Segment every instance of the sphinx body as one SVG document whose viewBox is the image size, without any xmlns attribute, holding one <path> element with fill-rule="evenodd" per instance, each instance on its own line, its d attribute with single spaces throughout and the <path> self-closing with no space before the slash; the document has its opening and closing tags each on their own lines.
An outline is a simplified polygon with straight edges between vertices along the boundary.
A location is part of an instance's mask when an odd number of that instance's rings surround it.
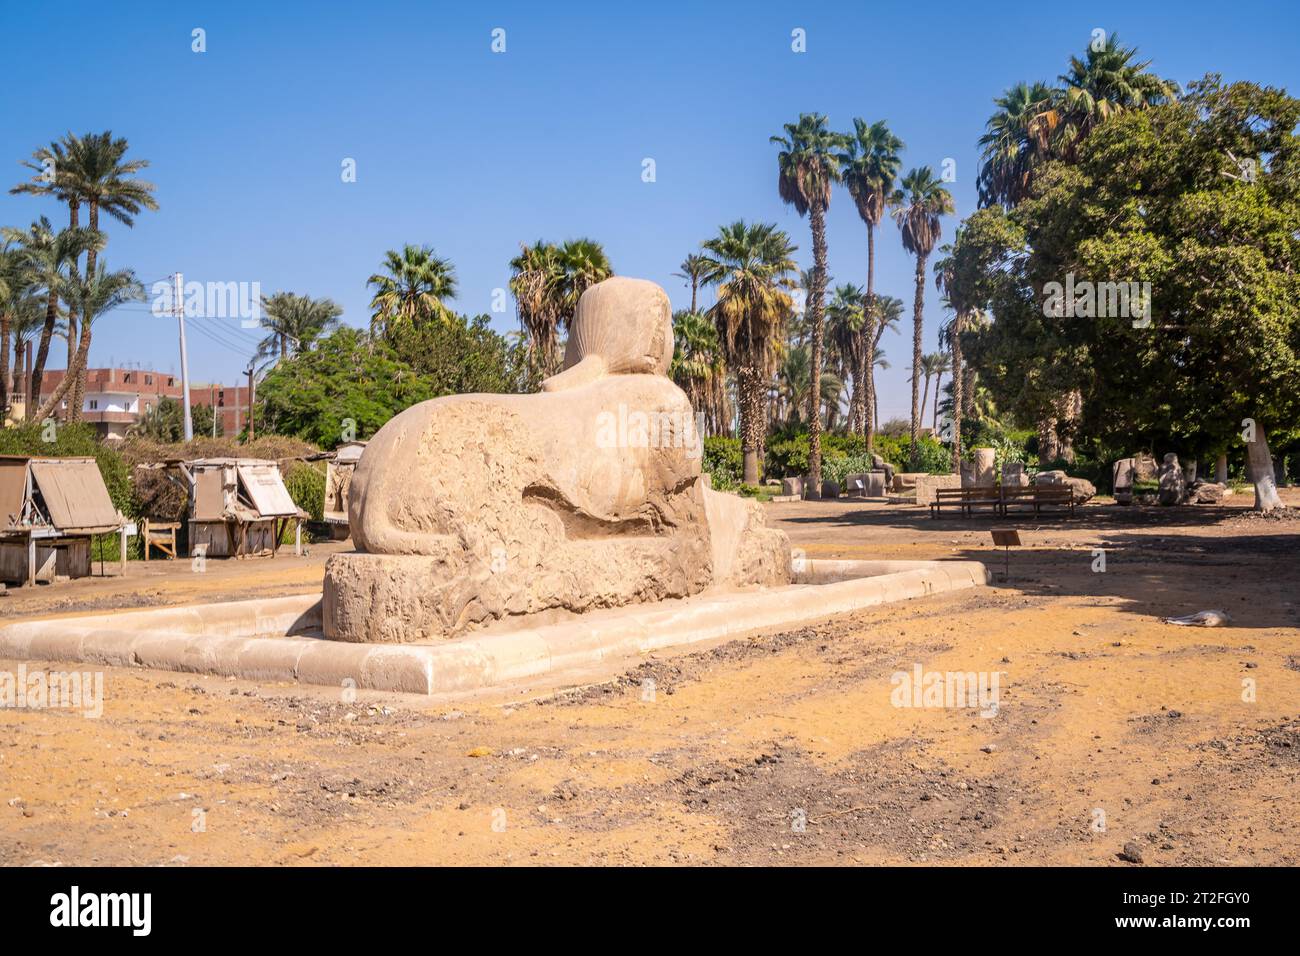
<svg viewBox="0 0 1300 956">
<path fill-rule="evenodd" d="M 563 370 L 533 395 L 456 395 L 421 403 L 393 418 L 372 438 L 355 469 L 349 497 L 349 521 L 357 552 L 332 556 L 326 567 L 323 614 L 327 638 L 355 641 L 416 641 L 455 635 L 501 619 L 588 610 L 697 594 L 709 587 L 786 583 L 791 569 L 786 536 L 766 527 L 756 504 L 712 491 L 700 474 L 700 443 L 687 397 L 667 376 L 673 346 L 669 302 L 657 284 L 618 277 L 593 286 L 582 296 L 570 333 Z"/>
</svg>

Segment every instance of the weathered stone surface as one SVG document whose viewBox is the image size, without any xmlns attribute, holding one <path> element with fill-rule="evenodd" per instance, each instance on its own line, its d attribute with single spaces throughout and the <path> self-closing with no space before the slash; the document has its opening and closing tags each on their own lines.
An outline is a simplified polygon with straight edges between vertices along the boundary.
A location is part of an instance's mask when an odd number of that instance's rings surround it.
<svg viewBox="0 0 1300 956">
<path fill-rule="evenodd" d="M 1130 458 L 1116 460 L 1112 467 L 1112 489 L 1116 502 L 1122 504 L 1129 504 L 1132 499 L 1132 488 L 1136 472 L 1135 459 Z"/>
<path fill-rule="evenodd" d="M 992 448 L 975 448 L 974 453 L 974 486 L 980 488 L 991 488 L 996 486 L 996 451 Z"/>
<path fill-rule="evenodd" d="M 1159 467 L 1152 455 L 1145 453 L 1140 453 L 1134 456 L 1134 481 L 1140 481 L 1157 480 L 1159 473 Z"/>
<path fill-rule="evenodd" d="M 891 491 L 895 494 L 910 494 L 914 491 L 916 480 L 927 475 L 927 473 L 898 472 L 894 474 L 891 485 Z"/>
<path fill-rule="evenodd" d="M 1224 483 L 1202 481 L 1198 481 L 1190 491 L 1188 499 L 1190 503 L 1199 504 L 1216 504 L 1232 494 L 1232 490 Z"/>
<path fill-rule="evenodd" d="M 802 497 L 804 489 L 802 477 L 796 476 L 782 479 L 782 494 L 786 496 L 795 496 Z"/>
<path fill-rule="evenodd" d="M 825 479 L 822 483 L 822 499 L 837 499 L 840 495 L 840 486 L 834 481 Z"/>
<path fill-rule="evenodd" d="M 332 556 L 326 566 L 323 625 L 329 638 L 353 641 L 413 641 L 453 635 L 500 618 L 559 610 L 576 612 L 694 594 L 713 584 L 771 583 L 789 579 L 788 543 L 782 533 L 764 527 L 757 503 L 707 490 L 701 478 L 699 442 L 687 396 L 666 376 L 673 348 L 668 298 L 655 283 L 621 277 L 601 282 L 584 293 L 570 331 L 564 369 L 533 395 L 455 395 L 419 404 L 391 419 L 372 439 L 356 468 L 349 498 L 349 521 L 358 552 Z"/>
<path fill-rule="evenodd" d="M 846 477 L 846 493 L 852 497 L 883 497 L 887 492 L 886 474 L 882 471 L 867 472 L 851 474 Z"/>
<path fill-rule="evenodd" d="M 1026 473 L 1024 463 L 1015 461 L 1008 461 L 1003 464 L 1001 471 L 1001 484 L 1006 487 L 1029 487 L 1029 477 Z"/>
<path fill-rule="evenodd" d="M 1054 484 L 1067 485 L 1073 489 L 1073 497 L 1076 503 L 1084 503 L 1096 495 L 1096 489 L 1093 483 L 1083 478 L 1069 476 L 1062 470 L 1050 470 L 1037 473 L 1033 480 L 1033 484 Z"/>
<path fill-rule="evenodd" d="M 935 492 L 939 489 L 954 489 L 962 487 L 960 475 L 954 474 L 946 475 L 925 475 L 916 479 L 915 486 L 915 496 L 916 504 L 929 506 L 936 500 Z"/>
<path fill-rule="evenodd" d="M 1181 504 L 1186 496 L 1186 481 L 1184 473 L 1179 463 L 1178 456 L 1174 453 L 1168 453 L 1164 457 L 1159 476 L 1159 489 L 1158 498 L 1159 504 L 1168 506 Z"/>
</svg>

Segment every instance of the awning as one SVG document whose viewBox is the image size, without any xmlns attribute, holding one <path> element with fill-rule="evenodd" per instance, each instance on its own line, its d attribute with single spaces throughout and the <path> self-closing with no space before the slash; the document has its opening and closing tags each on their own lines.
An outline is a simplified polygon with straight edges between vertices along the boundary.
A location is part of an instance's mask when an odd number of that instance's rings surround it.
<svg viewBox="0 0 1300 956">
<path fill-rule="evenodd" d="M 120 522 L 94 458 L 33 460 L 30 465 L 35 486 L 39 490 L 52 525 L 59 531 L 106 531 L 120 527 Z"/>
<path fill-rule="evenodd" d="M 274 463 L 260 464 L 248 464 L 240 463 L 238 467 L 239 477 L 255 507 L 262 517 L 294 516 L 298 515 L 298 510 L 284 485 L 278 468 Z"/>
</svg>

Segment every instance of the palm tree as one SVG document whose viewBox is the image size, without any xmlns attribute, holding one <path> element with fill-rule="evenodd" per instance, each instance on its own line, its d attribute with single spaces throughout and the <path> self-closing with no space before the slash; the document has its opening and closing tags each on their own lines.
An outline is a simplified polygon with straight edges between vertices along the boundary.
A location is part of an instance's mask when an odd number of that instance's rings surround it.
<svg viewBox="0 0 1300 956">
<path fill-rule="evenodd" d="M 829 207 L 832 186 L 840 177 L 835 151 L 843 145 L 843 137 L 828 128 L 826 116 L 819 114 L 801 114 L 798 123 L 784 125 L 786 136 L 772 136 L 769 141 L 783 147 L 778 155 L 778 189 L 781 199 L 794 207 L 800 216 L 809 215 L 812 233 L 814 265 L 807 308 L 811 334 L 811 365 L 810 382 L 820 376 L 823 363 L 823 300 L 826 282 L 826 265 L 825 214 Z M 818 413 L 819 395 L 810 388 L 808 399 L 810 497 L 820 497 L 821 471 L 821 417 Z"/>
<path fill-rule="evenodd" d="M 7 372 L 7 360 L 11 327 L 20 302 L 29 292 L 33 284 L 32 276 L 19 250 L 11 247 L 10 240 L 6 237 L 0 247 L 0 358 L 3 362 L 0 366 L 0 428 L 4 423 L 9 405 L 9 376 Z"/>
<path fill-rule="evenodd" d="M 913 369 L 921 366 L 925 277 L 926 261 L 941 236 L 940 217 L 955 213 L 952 196 L 939 180 L 935 179 L 932 168 L 927 166 L 912 169 L 901 182 L 904 198 L 894 210 L 892 215 L 900 230 L 904 249 L 916 257 L 915 288 L 913 311 Z M 919 467 L 919 434 L 921 409 L 918 403 L 918 376 L 912 375 L 911 467 Z"/>
<path fill-rule="evenodd" d="M 530 360 L 543 376 L 553 374 L 560 365 L 559 333 L 566 330 L 576 311 L 578 301 L 587 288 L 613 275 L 612 266 L 600 243 L 586 238 L 567 241 L 558 246 L 539 240 L 531 246 L 521 245 L 521 253 L 509 262 L 513 273 L 510 286 L 518 307 L 520 322 L 528 337 Z"/>
<path fill-rule="evenodd" d="M 935 381 L 934 402 L 932 421 L 932 432 L 937 435 L 938 427 L 938 412 L 939 392 L 943 375 L 948 373 L 951 369 L 951 360 L 948 353 L 940 351 L 923 355 L 921 366 L 926 379 L 925 386 L 925 396 L 921 405 L 924 412 L 929 392 L 929 383 L 932 377 Z"/>
<path fill-rule="evenodd" d="M 722 356 L 716 327 L 704 315 L 680 310 L 673 317 L 674 353 L 669 376 L 686 394 L 693 408 L 704 416 L 704 434 L 709 435 L 721 434 L 728 430 L 730 418 L 729 404 L 726 386 L 726 366 Z"/>
<path fill-rule="evenodd" d="M 457 285 L 454 267 L 449 259 L 439 257 L 430 246 L 404 244 L 401 250 L 386 250 L 383 264 L 384 272 L 373 274 L 366 283 L 375 290 L 370 306 L 372 310 L 371 330 L 386 334 L 398 325 L 406 323 L 419 326 L 431 321 L 447 321 L 451 313 L 445 301 L 456 299 Z"/>
<path fill-rule="evenodd" d="M 343 310 L 339 305 L 327 298 L 319 299 L 287 292 L 279 292 L 263 298 L 262 305 L 265 317 L 261 325 L 271 331 L 258 345 L 257 358 L 277 358 L 281 360 L 308 347 L 319 337 L 337 327 Z"/>
<path fill-rule="evenodd" d="M 950 348 L 950 370 L 952 374 L 952 399 L 950 407 L 952 422 L 952 467 L 954 474 L 959 471 L 961 459 L 963 416 L 967 407 L 968 398 L 965 394 L 968 375 L 963 366 L 962 335 L 967 329 L 971 317 L 979 311 L 975 305 L 975 295 L 964 275 L 959 276 L 955 247 L 960 244 L 961 230 L 959 226 L 957 243 L 943 246 L 940 251 L 945 255 L 935 263 L 935 286 L 944 296 L 945 303 L 954 313 L 952 320 L 940 327 L 939 344 Z"/>
<path fill-rule="evenodd" d="M 888 370 L 891 366 L 883 349 L 876 349 L 874 357 L 872 375 L 873 379 L 875 369 Z M 873 405 L 872 409 L 873 425 L 875 430 L 879 430 L 879 392 L 873 389 Z"/>
<path fill-rule="evenodd" d="M 1010 208 L 1028 196 L 1033 174 L 1051 155 L 1049 145 L 1051 136 L 1059 122 L 1059 92 L 1041 82 L 1030 84 L 1019 82 L 994 101 L 997 110 L 986 123 L 986 131 L 979 141 L 982 152 L 977 184 L 981 207 L 999 203 Z"/>
<path fill-rule="evenodd" d="M 1061 123 L 1057 133 L 1061 140 L 1059 151 L 1064 158 L 1072 158 L 1076 145 L 1098 124 L 1119 113 L 1160 105 L 1178 99 L 1178 85 L 1146 71 L 1151 61 L 1134 62 L 1137 49 L 1121 46 L 1117 33 L 1111 33 L 1099 50 L 1089 45 L 1084 60 L 1071 56 L 1069 71 L 1058 78 L 1064 87 L 1060 105 Z"/>
<path fill-rule="evenodd" d="M 27 408 L 30 410 L 33 397 L 29 389 L 30 380 L 20 381 L 22 370 L 22 355 L 26 346 L 43 326 L 45 315 L 45 300 L 40 294 L 33 293 L 21 298 L 15 305 L 12 312 L 11 333 L 13 344 L 13 363 L 12 372 L 13 390 L 24 394 Z"/>
<path fill-rule="evenodd" d="M 790 411 L 789 422 L 797 423 L 802 420 L 799 413 L 800 408 L 805 406 L 812 407 L 808 399 L 811 378 L 809 350 L 808 346 L 797 346 L 786 353 L 778 374 L 780 389 Z M 823 404 L 829 409 L 837 405 L 844 388 L 843 381 L 832 372 L 824 371 L 821 376 L 817 403 L 818 411 Z"/>
<path fill-rule="evenodd" d="M 70 305 L 76 309 L 81 317 L 80 332 L 77 349 L 63 379 L 34 417 L 43 421 L 59 404 L 85 370 L 91 339 L 93 322 L 99 317 L 126 302 L 144 299 L 144 290 L 131 270 L 109 272 L 104 263 L 99 262 L 94 274 L 89 276 L 77 276 L 69 282 L 66 292 Z M 75 393 L 69 401 L 75 400 Z"/>
<path fill-rule="evenodd" d="M 155 185 L 134 177 L 150 165 L 146 159 L 125 159 L 129 146 L 127 139 L 113 137 L 110 130 L 98 134 L 90 133 L 79 137 L 68 133 L 62 142 L 62 156 L 57 159 L 55 181 L 47 192 L 75 198 L 78 206 L 87 206 L 89 231 L 99 233 L 99 217 L 101 212 L 129 227 L 133 226 L 135 216 L 143 209 L 155 210 L 159 207 L 153 196 Z M 85 385 L 85 369 L 83 365 L 74 386 L 69 408 L 73 420 L 80 418 Z M 85 277 L 96 276 L 98 251 L 103 247 L 102 242 L 90 244 L 86 249 Z M 33 184 L 23 184 L 20 191 L 42 191 L 23 188 Z M 69 322 L 73 324 L 76 313 L 70 311 Z M 77 226 L 74 215 L 71 227 Z"/>
<path fill-rule="evenodd" d="M 861 352 L 861 367 L 855 371 L 855 381 L 859 374 L 867 380 L 868 391 L 863 397 L 863 409 L 874 407 L 874 377 L 870 371 L 874 366 L 873 354 L 876 342 L 875 324 L 876 320 L 874 277 L 875 230 L 887 209 L 898 201 L 899 195 L 895 184 L 901 165 L 900 153 L 904 146 L 903 142 L 890 131 L 883 120 L 869 125 L 862 119 L 854 118 L 854 133 L 845 137 L 845 150 L 837 155 L 841 176 L 868 231 L 868 265 L 865 301 L 864 346 Z M 864 414 L 864 429 L 868 453 L 872 450 L 874 438 L 874 416 Z"/>
<path fill-rule="evenodd" d="M 704 281 L 708 264 L 707 257 L 700 254 L 692 253 L 687 255 L 679 266 L 679 272 L 674 273 L 674 276 L 686 279 L 691 289 L 691 303 L 689 312 L 697 315 L 697 294 L 699 285 Z"/>
<path fill-rule="evenodd" d="M 539 240 L 531 246 L 521 245 L 521 253 L 509 262 L 513 273 L 509 286 L 516 300 L 521 325 L 527 337 L 530 362 L 544 376 L 550 376 L 558 367 L 558 340 L 560 320 L 558 287 L 562 273 L 558 248 L 551 244 Z"/>
<path fill-rule="evenodd" d="M 848 283 L 836 287 L 826 310 L 828 339 L 841 358 L 842 369 L 852 375 L 853 387 L 849 403 L 849 430 L 855 433 L 863 428 L 869 400 L 864 352 L 874 330 L 868 336 L 864 293 L 860 287 Z"/>
<path fill-rule="evenodd" d="M 738 221 L 720 228 L 718 235 L 702 244 L 709 261 L 705 281 L 717 286 L 717 302 L 707 313 L 716 326 L 723 357 L 736 378 L 744 483 L 758 484 L 760 455 L 764 443 L 765 407 L 769 380 L 774 369 L 775 345 L 786 322 L 792 317 L 794 305 L 789 290 L 795 286 L 791 275 L 798 269 L 792 255 L 796 251 L 787 234 L 772 224 Z"/>
<path fill-rule="evenodd" d="M 105 239 L 104 234 L 81 228 L 69 228 L 56 232 L 46 217 L 42 216 L 26 230 L 7 228 L 3 232 L 4 237 L 19 245 L 19 250 L 33 274 L 35 285 L 44 291 L 46 301 L 44 319 L 29 382 L 22 383 L 23 391 L 30 396 L 39 396 L 43 374 L 58 317 L 61 290 L 76 271 L 78 256 L 91 249 L 102 250 Z M 27 407 L 28 420 L 36 410 L 29 400 Z M 74 350 L 69 348 L 69 359 Z"/>
</svg>

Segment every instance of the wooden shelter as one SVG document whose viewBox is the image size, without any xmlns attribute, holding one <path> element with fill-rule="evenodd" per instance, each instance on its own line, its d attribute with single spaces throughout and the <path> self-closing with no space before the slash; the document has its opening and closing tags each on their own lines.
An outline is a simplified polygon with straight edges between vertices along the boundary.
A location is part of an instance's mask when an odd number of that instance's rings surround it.
<svg viewBox="0 0 1300 956">
<path fill-rule="evenodd" d="M 261 554 L 276 555 L 281 537 L 291 524 L 295 530 L 295 553 L 301 553 L 301 523 L 308 516 L 295 505 L 284 484 L 277 463 L 269 460 L 237 458 L 211 458 L 186 461 L 170 461 L 161 467 L 180 473 L 188 494 L 189 548 L 191 555 L 202 554 L 207 557 L 243 557 Z"/>
<path fill-rule="evenodd" d="M 0 580 L 29 584 L 52 581 L 57 577 L 80 578 L 91 574 L 91 542 L 94 535 L 117 531 L 122 538 L 120 562 L 124 570 L 127 523 L 113 505 L 94 457 L 45 458 L 32 456 L 0 456 Z"/>
</svg>

